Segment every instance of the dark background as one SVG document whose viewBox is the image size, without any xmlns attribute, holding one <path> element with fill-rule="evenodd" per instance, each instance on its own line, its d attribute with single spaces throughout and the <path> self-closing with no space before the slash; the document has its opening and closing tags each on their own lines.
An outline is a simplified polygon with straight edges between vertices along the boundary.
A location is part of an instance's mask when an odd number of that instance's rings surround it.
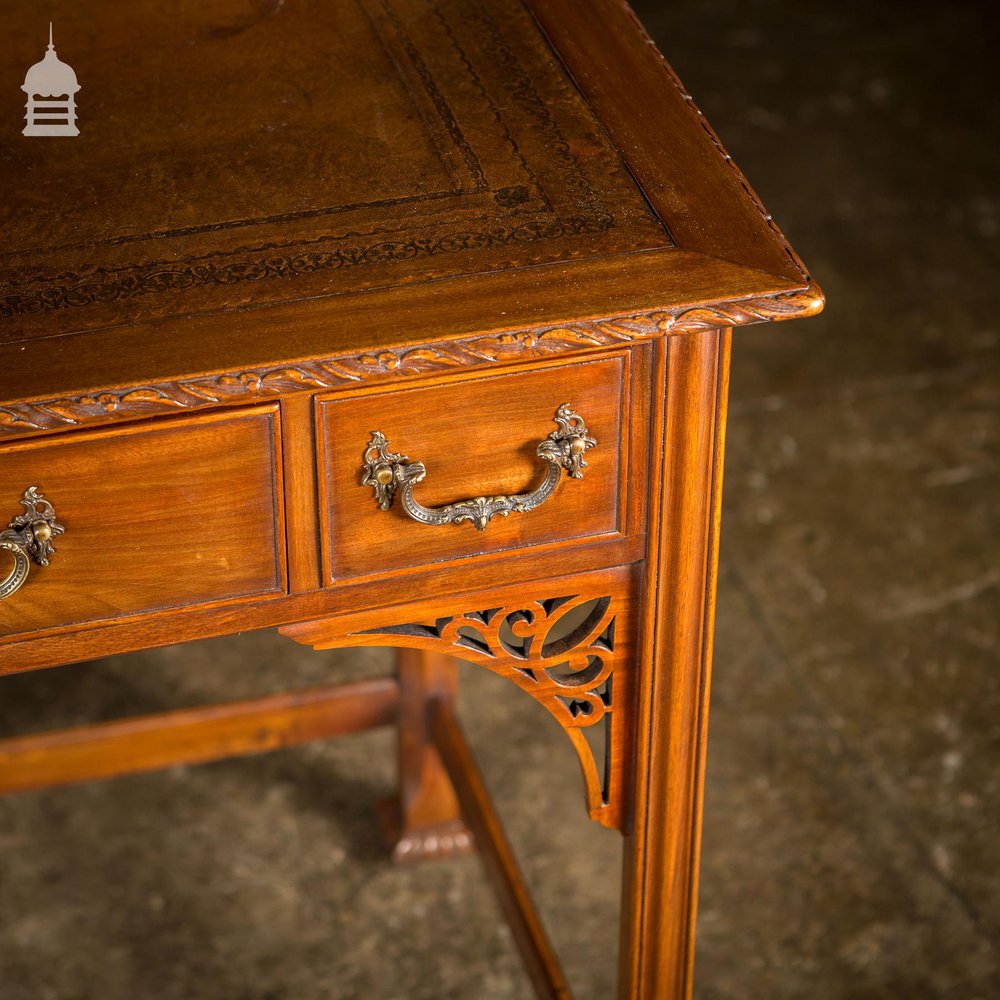
<svg viewBox="0 0 1000 1000">
<path fill-rule="evenodd" d="M 706 810 L 697 989 L 702 997 L 1000 997 L 1000 325 L 996 308 L 1000 238 L 996 4 L 969 2 L 704 2 L 637 4 L 639 12 L 726 145 L 828 295 L 827 311 L 814 321 L 736 332 Z"/>
<path fill-rule="evenodd" d="M 674 67 L 828 295 L 829 306 L 819 319 L 736 332 L 704 842 L 696 995 L 703 998 L 986 998 L 1000 995 L 1000 339 L 996 306 L 998 262 L 996 21 L 990 3 L 703 1 L 635 5 Z M 392 788 L 392 734 L 377 733 L 269 756 L 0 800 L 0 1000 L 309 1000 L 323 998 L 522 998 L 529 994 L 516 956 L 474 857 L 402 871 L 386 866 L 372 805 Z M 463 677 L 462 713 L 580 998 L 610 997 L 615 968 L 619 838 L 585 821 L 575 758 L 542 709 L 487 672 L 469 667 Z M 11 734 L 386 669 L 382 653 L 315 654 L 268 634 L 193 645 L 4 680 L 0 730 Z"/>
</svg>

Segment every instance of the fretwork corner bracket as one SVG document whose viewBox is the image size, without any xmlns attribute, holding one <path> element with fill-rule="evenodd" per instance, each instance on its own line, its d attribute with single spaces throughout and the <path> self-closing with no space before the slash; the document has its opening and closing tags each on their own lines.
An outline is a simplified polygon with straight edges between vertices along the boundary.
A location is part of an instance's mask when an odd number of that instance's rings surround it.
<svg viewBox="0 0 1000 1000">
<path fill-rule="evenodd" d="M 633 661 L 635 613 L 629 578 L 622 570 L 593 579 L 564 579 L 506 593 L 418 602 L 358 615 L 284 626 L 280 633 L 318 649 L 357 646 L 398 646 L 431 650 L 484 666 L 529 694 L 554 717 L 574 745 L 582 770 L 589 817 L 610 828 L 623 829 L 628 795 L 628 751 L 634 731 Z"/>
<path fill-rule="evenodd" d="M 0 437 L 141 417 L 162 412 L 185 411 L 312 389 L 329 389 L 449 370 L 503 364 L 543 356 L 579 353 L 664 336 L 809 316 L 823 309 L 823 296 L 814 285 L 799 290 L 715 305 L 686 306 L 538 328 L 477 335 L 466 339 L 379 350 L 133 386 L 112 388 L 99 392 L 0 405 Z"/>
</svg>

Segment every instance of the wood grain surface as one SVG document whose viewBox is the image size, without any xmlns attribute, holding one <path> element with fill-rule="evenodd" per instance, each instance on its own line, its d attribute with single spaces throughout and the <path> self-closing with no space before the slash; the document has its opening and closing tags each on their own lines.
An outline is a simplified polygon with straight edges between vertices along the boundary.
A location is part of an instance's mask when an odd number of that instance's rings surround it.
<svg viewBox="0 0 1000 1000">
<path fill-rule="evenodd" d="M 285 551 L 277 406 L 272 404 L 242 412 L 184 417 L 108 431 L 90 431 L 0 448 L 0 501 L 7 516 L 22 512 L 17 504 L 24 489 L 37 484 L 55 508 L 65 530 L 47 567 L 33 566 L 26 585 L 0 605 L 0 637 L 123 618 L 173 608 L 281 594 L 285 589 Z"/>
<path fill-rule="evenodd" d="M 690 996 L 731 327 L 818 313 L 824 296 L 623 0 L 378 0 L 321 5 L 218 3 L 142 9 L 99 0 L 61 14 L 55 42 L 80 79 L 77 138 L 53 143 L 23 138 L 17 102 L 0 106 L 0 159 L 4 164 L 0 298 L 0 520 L 15 515 L 26 487 L 40 486 L 65 526 L 52 560 L 0 606 L 0 675 L 266 626 L 316 648 L 382 644 L 404 648 L 397 680 L 194 710 L 0 743 L 0 790 L 37 787 L 262 749 L 394 720 L 399 725 L 401 788 L 396 845 L 432 857 L 440 832 L 469 843 L 457 806 L 478 840 L 540 995 L 568 994 L 453 714 L 456 656 L 509 679 L 557 720 L 580 760 L 589 815 L 625 835 L 619 995 L 630 1000 L 681 1000 Z M 378 505 L 359 479 L 372 430 L 428 471 L 415 496 L 428 507 L 533 488 L 545 471 L 534 452 L 563 402 L 580 414 L 597 442 L 582 480 L 564 479 L 543 507 L 488 524 L 429 527 Z M 15 66 L 41 58 L 44 25 L 27 4 L 0 10 L 0 34 Z"/>
<path fill-rule="evenodd" d="M 425 388 L 319 399 L 317 421 L 326 582 L 535 544 L 624 531 L 622 445 L 629 400 L 627 356 L 617 357 L 487 378 L 455 380 Z M 413 491 L 421 504 L 437 507 L 478 497 L 529 492 L 543 480 L 547 466 L 536 456 L 537 445 L 556 429 L 553 417 L 560 404 L 568 402 L 599 442 L 585 454 L 588 465 L 579 481 L 563 475 L 554 495 L 535 511 L 494 518 L 482 533 L 468 523 L 431 527 L 409 519 L 397 497 L 389 511 L 379 509 L 371 487 L 361 486 L 362 460 L 373 430 L 383 431 L 392 449 L 426 465 L 428 475 Z"/>
</svg>

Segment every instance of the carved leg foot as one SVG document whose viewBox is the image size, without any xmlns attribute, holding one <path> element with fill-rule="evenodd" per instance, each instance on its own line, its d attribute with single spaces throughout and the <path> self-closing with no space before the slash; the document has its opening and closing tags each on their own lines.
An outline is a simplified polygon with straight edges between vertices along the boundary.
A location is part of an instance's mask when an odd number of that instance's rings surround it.
<svg viewBox="0 0 1000 1000">
<path fill-rule="evenodd" d="M 397 653 L 397 671 L 400 687 L 400 703 L 398 729 L 399 798 L 383 803 L 380 811 L 395 862 L 410 862 L 467 853 L 473 851 L 473 839 L 461 818 L 457 798 L 431 737 L 427 711 L 431 698 L 443 698 L 454 704 L 457 690 L 457 660 L 433 651 L 400 648 Z"/>
</svg>

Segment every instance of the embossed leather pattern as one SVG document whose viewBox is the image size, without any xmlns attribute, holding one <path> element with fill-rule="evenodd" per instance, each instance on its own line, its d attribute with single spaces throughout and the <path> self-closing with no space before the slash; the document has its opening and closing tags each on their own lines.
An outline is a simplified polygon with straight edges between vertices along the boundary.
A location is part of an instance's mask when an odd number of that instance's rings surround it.
<svg viewBox="0 0 1000 1000">
<path fill-rule="evenodd" d="M 84 24 L 67 23 L 60 32 L 88 89 L 79 142 L 53 162 L 51 148 L 0 133 L 0 154 L 14 183 L 5 231 L 0 320 L 16 317 L 19 337 L 178 311 L 207 310 L 221 303 L 270 301 L 598 254 L 672 246 L 666 230 L 649 209 L 593 115 L 556 62 L 518 0 L 450 0 L 432 5 L 380 0 L 306 6 L 286 4 L 261 22 L 248 21 L 243 4 L 232 2 L 183 7 L 149 5 L 129 26 L 130 53 L 79 42 Z M 35 52 L 38 40 L 24 35 L 25 19 L 0 13 L 0 29 L 14 51 Z M 105 0 L 87 6 L 87 24 L 118 22 L 118 5 Z M 211 137 L 191 145 L 195 123 Z M 133 145 L 123 161 L 122 128 Z M 41 174 L 44 191 L 31 190 Z M 0 323 L 0 341 L 12 325 Z"/>
</svg>

